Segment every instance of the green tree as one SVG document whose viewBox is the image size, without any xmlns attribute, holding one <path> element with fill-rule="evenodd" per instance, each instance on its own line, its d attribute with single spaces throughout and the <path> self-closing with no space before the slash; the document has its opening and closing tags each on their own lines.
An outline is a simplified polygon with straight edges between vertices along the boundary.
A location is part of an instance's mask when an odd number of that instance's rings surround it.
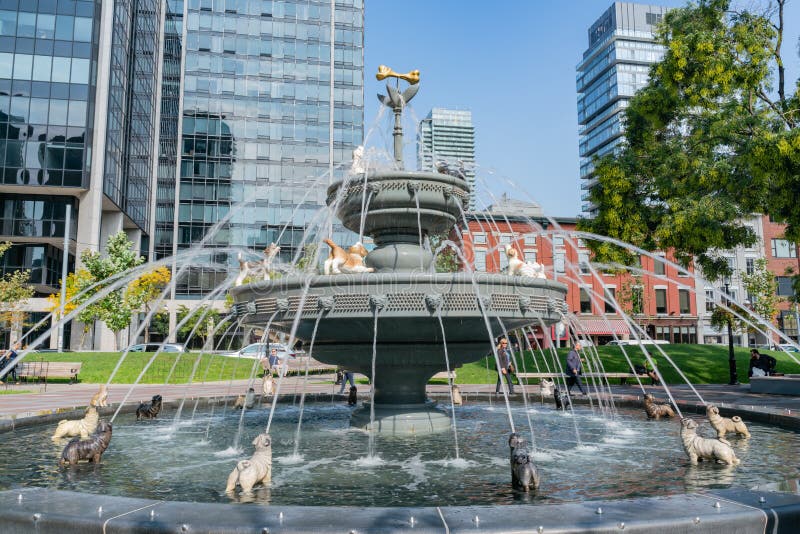
<svg viewBox="0 0 800 534">
<path fill-rule="evenodd" d="M 778 311 L 778 303 L 782 300 L 778 295 L 778 284 L 775 275 L 767 269 L 767 260 L 764 258 L 760 258 L 755 261 L 753 273 L 749 274 L 743 274 L 741 278 L 745 289 L 750 299 L 750 308 L 757 314 L 771 323 L 774 321 Z M 753 330 L 752 326 L 749 330 Z"/>
<path fill-rule="evenodd" d="M 171 273 L 166 267 L 162 266 L 149 272 L 145 273 L 129 284 L 126 291 L 125 296 L 126 303 L 134 311 L 143 307 L 145 314 L 148 314 L 150 310 L 150 303 L 159 297 L 171 279 Z M 149 342 L 149 333 L 150 329 L 146 327 L 144 338 L 145 343 Z"/>
<path fill-rule="evenodd" d="M 191 309 L 181 304 L 177 311 L 177 320 L 179 325 L 189 314 L 190 316 L 182 326 L 178 330 L 177 334 L 180 341 L 187 344 L 192 344 L 193 340 L 200 339 L 204 345 L 216 327 L 220 325 L 221 315 L 219 311 L 207 305 L 203 305 L 196 308 Z M 191 339 L 188 338 L 192 335 Z"/>
<path fill-rule="evenodd" d="M 450 273 L 459 271 L 459 261 L 457 252 L 452 245 L 448 245 L 447 247 L 440 251 L 435 261 L 435 270 L 439 273 Z M 431 235 L 429 238 L 431 249 L 435 252 L 441 245 L 445 241 L 449 238 L 447 234 Z"/>
<path fill-rule="evenodd" d="M 85 284 L 79 289 L 83 290 L 96 283 L 96 287 L 84 296 L 83 301 L 109 285 L 103 282 L 111 277 L 141 265 L 144 261 L 133 249 L 133 243 L 128 240 L 125 232 L 121 231 L 109 238 L 104 255 L 94 251 L 84 250 L 80 255 L 85 269 L 90 275 L 81 283 Z M 119 333 L 130 325 L 132 316 L 135 310 L 126 297 L 127 287 L 122 287 L 113 291 L 103 298 L 88 306 L 82 316 L 103 321 L 109 329 L 115 333 L 115 342 L 119 345 Z"/>
<path fill-rule="evenodd" d="M 782 56 L 785 0 L 776 0 L 774 9 L 760 13 L 731 10 L 730 0 L 700 0 L 685 7 L 669 11 L 657 31 L 657 40 L 667 48 L 663 60 L 651 68 L 649 84 L 635 95 L 625 113 L 626 138 L 618 152 L 595 161 L 598 184 L 591 192 L 591 201 L 599 208 L 596 218 L 580 220 L 581 229 L 618 238 L 650 250 L 674 250 L 677 259 L 686 265 L 695 260 L 711 280 L 730 273 L 725 259 L 712 251 L 754 244 L 756 236 L 742 221 L 753 213 L 767 213 L 775 220 L 787 223 L 786 237 L 796 241 L 800 233 L 800 137 L 797 125 L 800 109 L 797 92 L 788 95 Z M 607 244 L 593 244 L 597 261 L 632 262 L 632 255 Z"/>
<path fill-rule="evenodd" d="M 0 322 L 7 325 L 12 328 L 16 325 L 22 325 L 24 314 L 22 308 L 28 299 L 34 295 L 34 289 L 29 284 L 30 272 L 27 270 L 18 270 L 13 272 L 3 274 L 0 278 Z M 12 245 L 10 242 L 0 243 L 0 258 L 5 254 Z"/>
</svg>

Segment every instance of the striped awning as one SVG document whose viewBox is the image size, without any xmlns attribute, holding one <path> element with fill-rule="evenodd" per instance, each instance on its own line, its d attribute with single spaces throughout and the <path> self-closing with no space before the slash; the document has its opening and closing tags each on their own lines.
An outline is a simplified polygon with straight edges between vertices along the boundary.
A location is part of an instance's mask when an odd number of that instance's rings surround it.
<svg viewBox="0 0 800 534">
<path fill-rule="evenodd" d="M 584 333 L 591 335 L 626 335 L 630 334 L 630 330 L 624 320 L 616 319 L 580 319 L 579 321 Z"/>
</svg>

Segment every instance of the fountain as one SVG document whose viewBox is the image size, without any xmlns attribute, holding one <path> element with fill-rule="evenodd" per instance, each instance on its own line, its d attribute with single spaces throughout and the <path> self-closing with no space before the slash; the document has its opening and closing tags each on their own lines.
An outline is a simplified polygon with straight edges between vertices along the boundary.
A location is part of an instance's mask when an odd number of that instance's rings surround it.
<svg viewBox="0 0 800 534">
<path fill-rule="evenodd" d="M 450 428 L 450 418 L 425 399 L 425 385 L 434 374 L 445 369 L 444 347 L 446 343 L 451 368 L 480 359 L 492 351 L 494 337 L 534 324 L 554 324 L 566 311 L 564 285 L 547 279 L 496 274 L 432 273 L 433 253 L 423 245 L 424 237 L 448 232 L 458 222 L 470 193 L 463 176 L 403 170 L 401 117 L 404 108 L 419 89 L 419 71 L 400 76 L 382 65 L 377 79 L 396 78 L 410 81 L 405 92 L 387 83 L 388 95 L 379 95 L 380 101 L 394 112 L 394 154 L 396 169 L 376 171 L 365 169 L 363 175 L 330 184 L 327 201 L 347 229 L 372 237 L 377 246 L 365 257 L 365 264 L 375 272 L 329 276 L 290 276 L 270 281 L 261 281 L 232 289 L 236 311 L 246 324 L 261 327 L 269 322 L 275 329 L 314 344 L 314 359 L 371 376 L 374 381 L 374 406 L 364 406 L 352 416 L 351 425 L 380 433 L 398 434 L 438 432 Z"/>
</svg>

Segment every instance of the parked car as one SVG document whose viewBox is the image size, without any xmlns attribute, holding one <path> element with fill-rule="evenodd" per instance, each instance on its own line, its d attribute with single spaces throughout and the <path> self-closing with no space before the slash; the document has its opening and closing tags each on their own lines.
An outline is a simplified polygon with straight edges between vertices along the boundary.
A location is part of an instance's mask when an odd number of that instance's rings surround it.
<svg viewBox="0 0 800 534">
<path fill-rule="evenodd" d="M 171 343 L 143 343 L 130 346 L 129 352 L 157 352 L 160 348 L 161 352 L 172 353 L 180 353 L 187 352 L 183 344 Z M 163 345 L 163 349 L 161 349 L 162 345 Z"/>
<path fill-rule="evenodd" d="M 260 359 L 266 356 L 273 348 L 278 350 L 278 360 L 284 360 L 287 358 L 295 358 L 296 354 L 293 352 L 288 350 L 285 345 L 277 343 L 253 343 L 237 351 L 229 353 L 223 353 L 222 356 L 246 358 Z"/>
<path fill-rule="evenodd" d="M 786 352 L 800 352 L 800 350 L 792 344 L 780 344 L 777 346 L 777 350 L 780 350 Z"/>
</svg>

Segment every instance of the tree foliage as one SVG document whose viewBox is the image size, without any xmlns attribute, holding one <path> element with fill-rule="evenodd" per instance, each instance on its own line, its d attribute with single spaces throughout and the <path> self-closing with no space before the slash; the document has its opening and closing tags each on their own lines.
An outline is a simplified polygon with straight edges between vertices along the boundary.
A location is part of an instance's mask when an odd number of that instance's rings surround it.
<svg viewBox="0 0 800 534">
<path fill-rule="evenodd" d="M 457 252 L 452 245 L 449 245 L 442 249 L 436 257 L 434 266 L 437 273 L 450 273 L 459 271 L 459 260 Z M 431 235 L 429 239 L 431 248 L 434 252 L 449 238 L 446 233 L 441 235 Z"/>
<path fill-rule="evenodd" d="M 767 260 L 764 258 L 760 258 L 755 261 L 753 274 L 742 274 L 742 280 L 743 286 L 750 298 L 750 307 L 756 314 L 770 322 L 773 322 L 778 313 L 778 304 L 781 299 L 778 295 L 778 283 L 774 274 L 767 269 Z"/>
<path fill-rule="evenodd" d="M 27 270 L 18 270 L 13 272 L 4 274 L 0 278 L 0 322 L 7 324 L 21 323 L 23 313 L 22 308 L 26 301 L 34 295 L 34 290 L 29 284 L 30 272 Z M 0 258 L 4 255 L 12 245 L 10 242 L 0 243 Z"/>
<path fill-rule="evenodd" d="M 595 161 L 598 182 L 589 195 L 598 210 L 596 218 L 580 220 L 581 229 L 615 237 L 650 250 L 674 250 L 678 260 L 686 265 L 696 259 L 708 279 L 730 273 L 725 259 L 714 251 L 754 244 L 756 235 L 741 221 L 753 213 L 765 213 L 787 224 L 786 237 L 797 241 L 800 230 L 800 144 L 798 92 L 787 96 L 782 54 L 784 0 L 778 0 L 771 12 L 732 11 L 730 0 L 702 0 L 667 13 L 656 35 L 666 50 L 663 60 L 651 68 L 649 84 L 635 95 L 625 113 L 625 140 L 618 151 Z M 631 255 L 608 244 L 595 244 L 594 249 L 597 261 L 632 262 Z"/>
<path fill-rule="evenodd" d="M 197 339 L 201 340 L 203 344 L 208 340 L 210 335 L 219 324 L 222 319 L 220 312 L 212 307 L 207 305 L 202 305 L 191 309 L 186 306 L 182 305 L 177 309 L 177 320 L 179 325 L 188 315 L 189 317 L 183 325 L 178 328 L 177 336 L 180 341 L 188 344 Z"/>
</svg>

